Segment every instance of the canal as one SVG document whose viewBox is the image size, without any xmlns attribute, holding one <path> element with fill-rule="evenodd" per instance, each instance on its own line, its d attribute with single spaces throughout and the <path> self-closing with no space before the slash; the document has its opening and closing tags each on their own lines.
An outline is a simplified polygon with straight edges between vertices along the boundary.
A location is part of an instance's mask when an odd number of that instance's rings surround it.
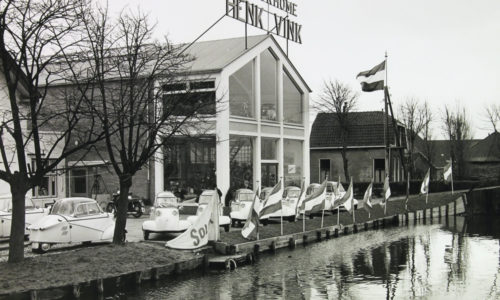
<svg viewBox="0 0 500 300">
<path fill-rule="evenodd" d="M 122 299 L 317 299 L 403 299 L 414 298 L 455 299 L 477 299 L 500 298 L 500 291 L 498 275 L 500 264 L 500 222 L 491 219 L 477 218 L 467 220 L 462 217 L 450 218 L 449 223 L 429 222 L 378 230 L 373 230 L 296 248 L 295 250 L 282 250 L 274 254 L 262 254 L 257 262 L 252 265 L 242 266 L 233 271 L 211 271 L 166 278 L 156 283 L 149 283 L 120 295 Z"/>
</svg>

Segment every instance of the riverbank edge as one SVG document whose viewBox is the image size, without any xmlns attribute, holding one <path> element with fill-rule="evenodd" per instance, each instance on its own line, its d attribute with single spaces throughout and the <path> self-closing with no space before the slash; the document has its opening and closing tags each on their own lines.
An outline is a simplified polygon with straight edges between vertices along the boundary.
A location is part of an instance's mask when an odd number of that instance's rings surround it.
<svg viewBox="0 0 500 300">
<path fill-rule="evenodd" d="M 307 231 L 268 238 L 257 241 L 246 241 L 242 243 L 236 243 L 218 242 L 213 245 L 213 249 L 206 249 L 200 252 L 191 252 L 190 258 L 180 259 L 146 268 L 136 268 L 132 270 L 103 274 L 99 277 L 71 282 L 64 282 L 64 278 L 61 278 L 61 284 L 51 285 L 40 282 L 37 288 L 26 287 L 21 284 L 15 287 L 10 287 L 6 290 L 0 291 L 0 299 L 38 299 L 53 298 L 56 294 L 60 297 L 71 296 L 78 299 L 82 293 L 86 294 L 91 293 L 99 297 L 105 295 L 103 291 L 131 284 L 139 286 L 142 281 L 157 280 L 168 275 L 179 274 L 201 268 L 209 269 L 209 267 L 230 269 L 235 268 L 237 263 L 252 263 L 258 253 L 265 251 L 275 251 L 280 248 L 288 247 L 293 248 L 297 245 L 310 243 L 344 235 L 372 229 L 383 228 L 390 225 L 403 224 L 410 221 L 428 217 L 449 216 L 465 212 L 466 197 L 463 191 L 457 191 L 446 204 L 446 209 L 441 205 L 432 207 L 432 203 L 443 197 L 450 198 L 450 192 L 429 194 L 429 201 L 426 205 L 431 207 L 421 210 L 405 211 L 373 220 L 351 224 L 329 226 L 314 228 Z M 157 247 L 154 251 L 169 253 L 169 249 Z M 404 200 L 404 198 L 390 201 L 390 206 Z M 136 244 L 147 244 L 142 242 L 130 243 L 131 248 Z M 50 257 L 56 260 L 60 254 L 55 254 Z M 37 261 L 39 257 L 29 258 Z M 80 249 L 74 251 L 77 256 Z M 441 207 L 438 211 L 435 207 Z M 115 250 L 120 251 L 118 246 Z M 1 285 L 0 289 L 5 289 Z"/>
</svg>

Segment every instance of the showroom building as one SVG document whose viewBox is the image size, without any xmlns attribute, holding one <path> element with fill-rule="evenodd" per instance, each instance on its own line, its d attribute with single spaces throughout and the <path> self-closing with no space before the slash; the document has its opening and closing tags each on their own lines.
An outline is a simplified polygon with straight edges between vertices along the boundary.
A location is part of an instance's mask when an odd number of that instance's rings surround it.
<svg viewBox="0 0 500 300">
<path fill-rule="evenodd" d="M 207 106 L 207 115 L 214 115 L 195 138 L 177 137 L 158 153 L 154 165 L 154 191 L 173 190 L 181 190 L 185 193 L 197 194 L 203 189 L 218 187 L 226 195 L 239 188 L 251 188 L 273 186 L 282 177 L 285 186 L 294 185 L 300 187 L 302 181 L 309 184 L 309 94 L 311 90 L 272 35 L 249 36 L 245 42 L 245 37 L 194 43 L 186 52 L 194 58 L 184 85 L 174 84 L 163 86 L 165 106 L 169 98 L 187 91 L 196 94 L 205 101 L 214 102 L 213 107 Z"/>
</svg>

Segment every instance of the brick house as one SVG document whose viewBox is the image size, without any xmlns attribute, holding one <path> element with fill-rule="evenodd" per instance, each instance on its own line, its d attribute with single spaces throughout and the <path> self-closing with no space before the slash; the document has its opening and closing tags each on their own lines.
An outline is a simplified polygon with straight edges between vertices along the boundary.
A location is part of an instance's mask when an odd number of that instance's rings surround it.
<svg viewBox="0 0 500 300">
<path fill-rule="evenodd" d="M 384 117 L 384 111 L 367 111 L 365 112 L 352 112 L 348 113 L 349 130 L 347 138 L 347 154 L 349 173 L 355 182 L 368 182 L 373 178 L 375 182 L 382 182 L 385 177 Z M 340 175 L 341 181 L 348 182 L 344 175 L 343 165 L 341 153 L 342 146 L 340 138 L 340 128 L 335 113 L 318 113 L 311 129 L 310 140 L 310 160 L 311 182 L 321 182 L 327 176 L 334 181 Z M 404 179 L 403 169 L 399 156 L 399 150 L 396 146 L 396 138 L 390 118 L 388 124 L 388 136 L 390 147 L 391 181 L 399 181 Z M 400 145 L 405 146 L 405 128 L 398 121 L 399 137 Z"/>
</svg>

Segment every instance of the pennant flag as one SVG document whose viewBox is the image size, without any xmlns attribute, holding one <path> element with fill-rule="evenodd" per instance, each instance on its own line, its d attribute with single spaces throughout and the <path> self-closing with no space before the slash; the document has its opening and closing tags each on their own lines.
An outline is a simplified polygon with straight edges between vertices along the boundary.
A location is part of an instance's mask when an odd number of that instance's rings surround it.
<svg viewBox="0 0 500 300">
<path fill-rule="evenodd" d="M 303 201 L 304 201 L 305 197 L 305 191 L 306 191 L 305 187 L 305 183 L 303 180 L 301 187 L 300 195 L 299 196 L 296 206 L 296 217 L 298 217 L 299 216 Z"/>
<path fill-rule="evenodd" d="M 216 203 L 215 202 L 216 199 L 211 200 L 207 206 L 198 217 L 194 223 L 184 232 L 180 235 L 174 239 L 166 243 L 166 247 L 176 249 L 187 250 L 192 249 L 196 249 L 201 247 L 207 245 L 209 238 L 209 229 L 214 230 L 210 223 L 214 223 L 211 219 L 212 212 Z"/>
<path fill-rule="evenodd" d="M 261 207 L 260 199 L 258 196 L 258 191 L 259 189 L 257 187 L 255 194 L 254 199 L 251 206 L 249 215 L 241 231 L 243 237 L 247 239 L 251 236 L 256 236 L 257 230 L 258 232 L 260 205 Z"/>
<path fill-rule="evenodd" d="M 452 173 L 452 163 L 450 159 L 450 162 L 444 167 L 443 174 L 444 180 L 449 181 L 451 177 Z"/>
<path fill-rule="evenodd" d="M 310 195 L 304 199 L 301 206 L 301 210 L 304 210 L 305 212 L 309 212 L 313 213 L 321 211 L 325 209 L 326 197 L 326 188 L 327 182 L 326 180 L 321 184 L 320 188 Z"/>
<path fill-rule="evenodd" d="M 383 90 L 384 88 L 385 72 L 385 68 L 386 62 L 384 61 L 370 70 L 361 72 L 357 75 L 356 79 L 361 83 L 362 91 L 366 92 L 370 92 L 378 90 Z"/>
<path fill-rule="evenodd" d="M 387 201 L 390 197 L 391 196 L 391 192 L 389 182 L 389 178 L 387 175 L 384 182 L 384 187 L 383 192 L 384 190 L 384 196 L 383 201 L 379 204 L 384 205 L 385 205 Z"/>
<path fill-rule="evenodd" d="M 260 218 L 263 218 L 268 217 L 272 214 L 281 210 L 282 208 L 282 199 L 283 191 L 281 181 L 280 179 L 279 182 L 274 186 L 272 191 L 271 192 L 266 198 L 262 206 L 260 213 Z"/>
<path fill-rule="evenodd" d="M 352 212 L 353 204 L 353 187 L 352 178 L 349 186 L 346 192 L 343 197 L 336 202 L 332 208 L 332 210 L 333 210 L 342 205 L 350 212 Z"/>
<path fill-rule="evenodd" d="M 430 172 L 430 168 L 429 168 L 422 182 L 420 192 L 422 194 L 427 194 L 429 191 Z"/>
<path fill-rule="evenodd" d="M 372 207 L 371 200 L 373 185 L 373 181 L 372 181 L 367 188 L 364 194 L 363 203 L 363 208 L 370 214 Z"/>
</svg>

